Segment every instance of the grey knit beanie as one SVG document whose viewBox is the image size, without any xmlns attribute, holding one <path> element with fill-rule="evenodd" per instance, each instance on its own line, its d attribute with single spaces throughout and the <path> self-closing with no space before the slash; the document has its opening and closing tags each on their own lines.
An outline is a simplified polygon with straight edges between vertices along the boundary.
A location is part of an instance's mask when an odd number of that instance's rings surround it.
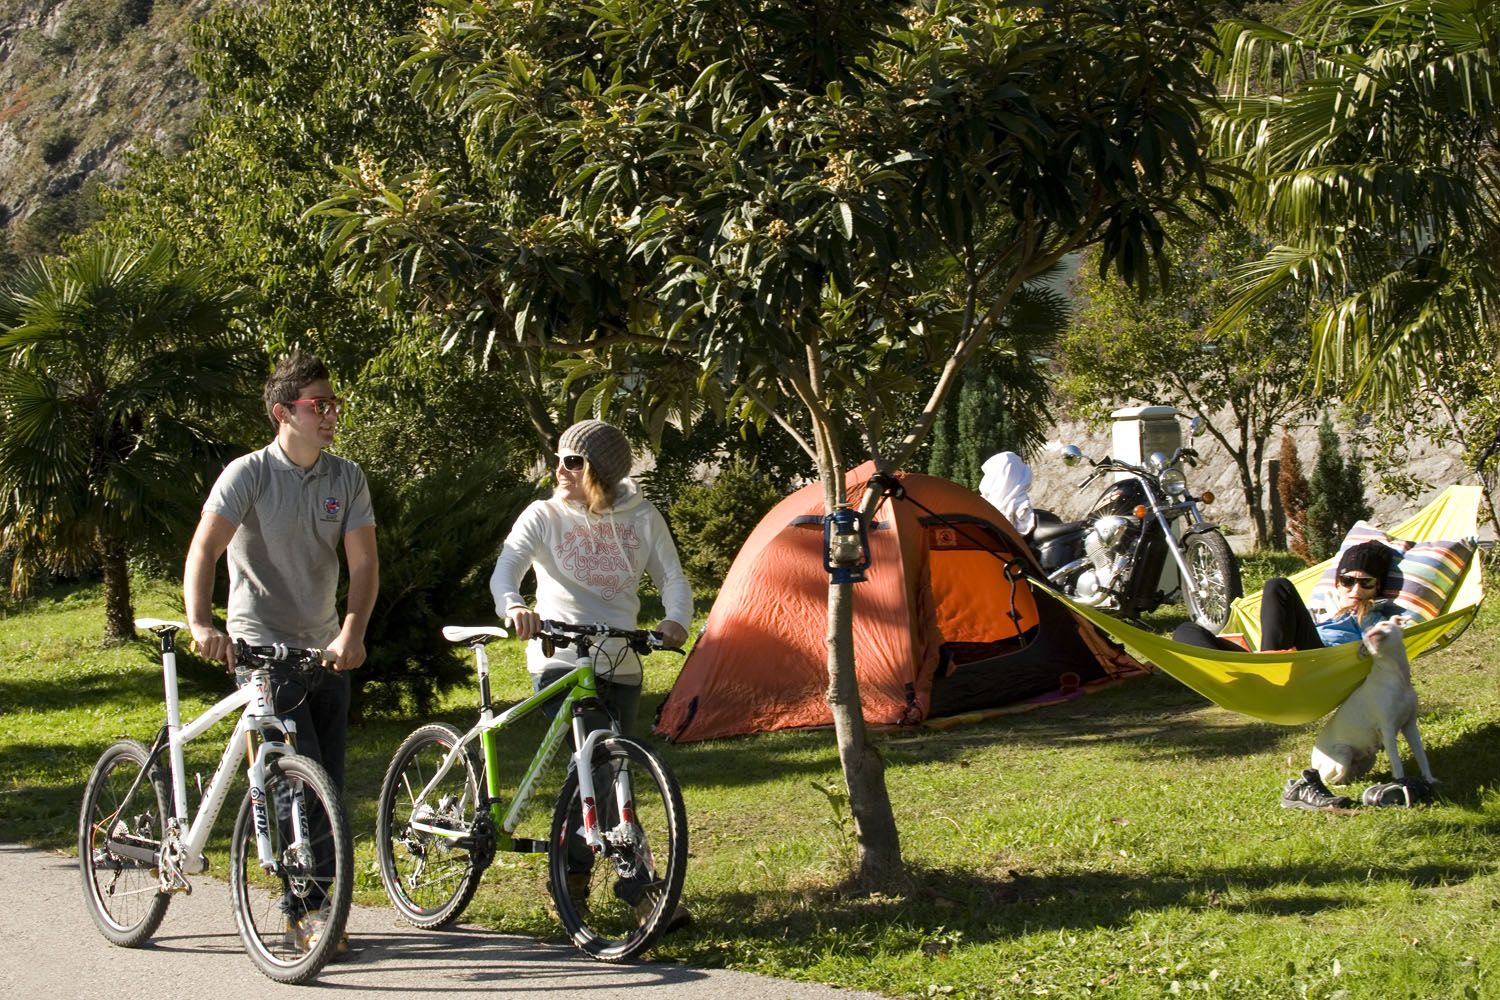
<svg viewBox="0 0 1500 1000">
<path fill-rule="evenodd" d="M 631 446 L 622 432 L 611 424 L 594 418 L 576 423 L 563 432 L 559 441 L 559 450 L 584 455 L 596 478 L 606 487 L 612 487 L 627 476 L 633 463 Z"/>
</svg>

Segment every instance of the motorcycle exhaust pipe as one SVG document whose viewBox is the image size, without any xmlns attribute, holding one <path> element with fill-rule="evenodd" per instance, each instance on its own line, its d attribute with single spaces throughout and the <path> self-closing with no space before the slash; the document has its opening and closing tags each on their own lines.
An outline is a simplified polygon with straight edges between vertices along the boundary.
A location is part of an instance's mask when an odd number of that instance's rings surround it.
<svg viewBox="0 0 1500 1000">
<path fill-rule="evenodd" d="M 1047 579 L 1051 583 L 1062 589 L 1066 590 L 1064 583 L 1067 577 L 1072 573 L 1083 568 L 1090 563 L 1086 557 L 1074 560 L 1049 573 Z"/>
</svg>

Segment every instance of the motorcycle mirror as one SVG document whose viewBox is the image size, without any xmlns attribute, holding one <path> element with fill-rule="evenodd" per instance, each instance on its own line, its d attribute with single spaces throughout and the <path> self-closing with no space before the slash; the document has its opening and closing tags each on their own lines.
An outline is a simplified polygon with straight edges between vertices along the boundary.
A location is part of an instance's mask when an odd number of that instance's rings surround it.
<svg viewBox="0 0 1500 1000">
<path fill-rule="evenodd" d="M 1205 421 L 1200 415 L 1191 418 L 1189 425 L 1189 430 L 1190 436 L 1195 436 L 1202 431 Z"/>
<path fill-rule="evenodd" d="M 1169 463 L 1166 455 L 1163 452 L 1157 451 L 1151 453 L 1148 459 L 1148 463 L 1153 470 L 1159 473 L 1165 469 Z"/>
<path fill-rule="evenodd" d="M 1066 466 L 1071 467 L 1076 466 L 1083 458 L 1083 453 L 1077 446 L 1069 444 L 1063 447 L 1060 453 L 1062 460 Z"/>
</svg>

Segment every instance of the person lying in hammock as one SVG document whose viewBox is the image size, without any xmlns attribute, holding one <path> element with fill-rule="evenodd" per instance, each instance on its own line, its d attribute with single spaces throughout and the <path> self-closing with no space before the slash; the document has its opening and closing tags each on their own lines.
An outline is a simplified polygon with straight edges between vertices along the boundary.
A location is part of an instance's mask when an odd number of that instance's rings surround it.
<svg viewBox="0 0 1500 1000">
<path fill-rule="evenodd" d="M 1261 650 L 1308 650 L 1358 641 L 1368 629 L 1385 620 L 1402 627 L 1412 622 L 1394 601 L 1378 599 L 1378 593 L 1390 567 L 1391 549 L 1381 542 L 1371 540 L 1346 548 L 1337 566 L 1332 607 L 1309 609 L 1291 582 L 1282 576 L 1266 580 L 1261 599 Z M 1204 648 L 1243 652 L 1241 645 L 1217 636 L 1194 622 L 1185 622 L 1174 631 L 1173 641 Z"/>
</svg>

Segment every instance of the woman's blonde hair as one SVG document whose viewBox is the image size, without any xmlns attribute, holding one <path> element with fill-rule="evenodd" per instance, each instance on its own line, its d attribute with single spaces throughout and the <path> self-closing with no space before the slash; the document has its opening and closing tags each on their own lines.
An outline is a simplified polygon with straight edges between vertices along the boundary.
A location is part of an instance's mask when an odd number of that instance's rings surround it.
<svg viewBox="0 0 1500 1000">
<path fill-rule="evenodd" d="M 604 484 L 596 474 L 591 463 L 585 463 L 581 483 L 587 508 L 596 515 L 612 508 L 619 484 Z"/>
</svg>

